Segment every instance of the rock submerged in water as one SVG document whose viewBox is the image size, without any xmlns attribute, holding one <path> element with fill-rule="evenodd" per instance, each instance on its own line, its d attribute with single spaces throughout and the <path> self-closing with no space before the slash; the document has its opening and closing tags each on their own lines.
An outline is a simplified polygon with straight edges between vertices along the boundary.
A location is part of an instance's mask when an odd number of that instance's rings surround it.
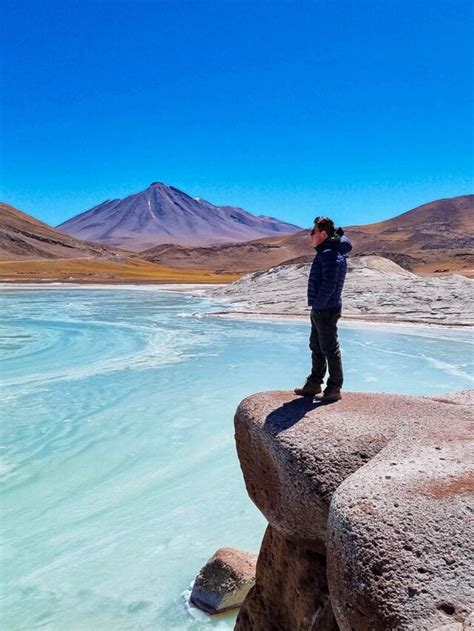
<svg viewBox="0 0 474 631">
<path fill-rule="evenodd" d="M 247 594 L 255 582 L 255 575 L 256 563 L 258 555 L 246 552 L 233 548 L 219 548 L 201 569 L 195 580 L 190 599 L 192 604 L 209 614 L 216 614 L 240 607 Z"/>
</svg>

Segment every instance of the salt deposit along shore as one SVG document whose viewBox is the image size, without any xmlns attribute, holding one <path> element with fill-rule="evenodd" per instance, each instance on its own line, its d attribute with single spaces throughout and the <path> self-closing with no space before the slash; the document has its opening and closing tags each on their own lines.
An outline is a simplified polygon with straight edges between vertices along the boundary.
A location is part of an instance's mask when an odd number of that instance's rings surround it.
<svg viewBox="0 0 474 631">
<path fill-rule="evenodd" d="M 77 289 L 108 290 L 112 289 L 125 290 L 142 290 L 157 291 L 155 290 L 184 293 L 190 293 L 200 295 L 216 289 L 221 286 L 220 284 L 186 283 L 162 283 L 152 282 L 116 283 L 83 283 L 61 282 L 0 282 L 0 291 L 13 290 L 38 290 Z"/>
<path fill-rule="evenodd" d="M 409 272 L 388 259 L 374 256 L 349 258 L 348 273 L 343 296 L 343 319 L 377 323 L 418 324 L 453 326 L 474 326 L 474 280 L 455 274 L 436 277 L 422 277 Z M 289 317 L 308 317 L 308 308 L 306 304 L 306 289 L 310 265 L 306 264 L 279 265 L 266 271 L 246 275 L 236 282 L 213 290 L 210 295 L 225 300 L 230 307 L 222 315 Z"/>
</svg>

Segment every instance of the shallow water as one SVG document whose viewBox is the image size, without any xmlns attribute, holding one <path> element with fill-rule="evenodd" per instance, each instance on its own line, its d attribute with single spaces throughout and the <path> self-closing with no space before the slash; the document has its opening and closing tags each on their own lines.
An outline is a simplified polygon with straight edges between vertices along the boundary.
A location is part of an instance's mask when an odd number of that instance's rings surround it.
<svg viewBox="0 0 474 631">
<path fill-rule="evenodd" d="M 217 318 L 210 313 L 217 306 L 203 297 L 161 292 L 148 287 L 131 289 L 66 289 L 3 292 L 0 355 L 2 360 L 1 523 L 3 600 L 1 607 L 4 629 L 102 630 L 133 629 L 177 630 L 232 629 L 235 615 L 210 618 L 188 606 L 185 593 L 200 567 L 217 548 L 227 545 L 258 552 L 265 523 L 245 492 L 233 440 L 233 415 L 239 400 L 254 391 L 291 388 L 302 382 L 308 370 L 307 323 L 269 322 Z M 464 331 L 341 327 L 347 389 L 418 394 L 433 394 L 471 387 L 472 338 Z"/>
</svg>

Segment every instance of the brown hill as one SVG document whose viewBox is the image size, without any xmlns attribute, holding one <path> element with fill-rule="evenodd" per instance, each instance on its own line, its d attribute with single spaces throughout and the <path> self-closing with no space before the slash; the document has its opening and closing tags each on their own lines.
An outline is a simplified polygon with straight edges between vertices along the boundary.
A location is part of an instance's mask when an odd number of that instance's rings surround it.
<svg viewBox="0 0 474 631">
<path fill-rule="evenodd" d="M 301 231 L 281 242 L 281 237 L 272 237 L 259 240 L 235 244 L 226 244 L 201 247 L 189 247 L 172 244 L 166 244 L 152 248 L 140 253 L 139 257 L 151 262 L 170 265 L 177 268 L 210 269 L 219 272 L 231 270 L 235 273 L 244 273 L 268 268 L 293 258 L 304 250 L 304 246 L 307 239 L 306 231 Z"/>
<path fill-rule="evenodd" d="M 238 276 L 234 275 L 217 275 L 205 270 L 183 270 L 155 264 L 139 259 L 132 259 L 128 252 L 93 243 L 78 240 L 62 233 L 5 203 L 0 203 L 0 281 L 63 281 L 112 283 L 129 282 L 217 283 L 234 281 Z"/>
<path fill-rule="evenodd" d="M 66 235 L 25 213 L 5 203 L 0 203 L 0 261 L 51 259 L 67 259 L 89 257 L 114 258 L 120 254 L 109 248 L 99 244 L 82 241 Z"/>
<path fill-rule="evenodd" d="M 455 272 L 469 276 L 474 276 L 474 195 L 467 195 L 428 203 L 388 220 L 366 225 L 350 226 L 345 229 L 354 246 L 353 255 L 375 255 L 389 258 L 405 268 L 418 273 Z M 310 261 L 315 254 L 310 242 L 308 229 L 290 235 L 270 237 L 238 244 L 228 244 L 194 248 L 167 244 L 146 250 L 139 255 L 147 260 L 176 267 L 199 269 L 211 269 L 215 271 L 241 273 L 261 270 L 284 263 Z"/>
<path fill-rule="evenodd" d="M 468 195 L 439 200 L 418 207 L 389 220 L 361 226 L 350 226 L 346 231 L 354 243 L 357 253 L 368 255 L 373 254 L 389 258 L 411 271 L 424 273 L 441 272 L 454 272 L 474 276 L 474 195 Z"/>
</svg>

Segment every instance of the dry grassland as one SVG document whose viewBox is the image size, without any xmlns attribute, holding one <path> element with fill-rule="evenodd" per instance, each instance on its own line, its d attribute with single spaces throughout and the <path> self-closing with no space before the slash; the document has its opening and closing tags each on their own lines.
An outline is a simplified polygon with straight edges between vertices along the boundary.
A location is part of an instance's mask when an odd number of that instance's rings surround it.
<svg viewBox="0 0 474 631">
<path fill-rule="evenodd" d="M 239 278 L 240 274 L 217 274 L 204 270 L 197 270 L 179 269 L 153 264 L 143 261 L 131 261 L 123 263 L 108 261 L 85 259 L 58 259 L 54 260 L 16 261 L 0 262 L 0 281 L 18 281 L 46 281 L 106 283 L 134 282 L 139 283 L 149 282 L 168 283 L 226 283 L 231 282 Z"/>
</svg>

